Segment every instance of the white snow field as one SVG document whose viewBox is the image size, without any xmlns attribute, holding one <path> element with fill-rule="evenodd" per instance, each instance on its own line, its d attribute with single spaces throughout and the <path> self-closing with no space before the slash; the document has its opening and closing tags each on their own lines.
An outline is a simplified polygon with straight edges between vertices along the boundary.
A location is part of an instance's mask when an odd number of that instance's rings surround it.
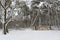
<svg viewBox="0 0 60 40">
<path fill-rule="evenodd" d="M 2 30 L 0 30 L 0 40 L 60 40 L 60 31 L 55 31 L 57 30 L 53 31 L 48 30 L 50 31 L 36 31 L 27 29 L 25 30 L 10 30 L 8 34 L 4 35 L 2 32 Z"/>
</svg>

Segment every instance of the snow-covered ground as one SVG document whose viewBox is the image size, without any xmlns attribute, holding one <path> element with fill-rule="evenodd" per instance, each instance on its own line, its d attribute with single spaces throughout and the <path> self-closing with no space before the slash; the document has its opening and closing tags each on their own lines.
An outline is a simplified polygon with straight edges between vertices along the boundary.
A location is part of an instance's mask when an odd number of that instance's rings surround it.
<svg viewBox="0 0 60 40">
<path fill-rule="evenodd" d="M 0 40 L 60 40 L 60 31 L 49 31 L 51 30 L 47 31 L 36 31 L 27 29 L 25 30 L 10 30 L 8 34 L 6 35 L 5 36 L 2 32 L 2 30 L 0 30 Z"/>
</svg>

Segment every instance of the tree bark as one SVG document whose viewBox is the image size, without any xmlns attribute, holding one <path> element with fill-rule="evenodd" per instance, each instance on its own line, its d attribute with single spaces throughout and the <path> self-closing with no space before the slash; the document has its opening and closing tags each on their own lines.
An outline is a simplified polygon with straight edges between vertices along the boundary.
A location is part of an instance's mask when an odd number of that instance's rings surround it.
<svg viewBox="0 0 60 40">
<path fill-rule="evenodd" d="M 3 23 L 4 27 L 4 34 L 6 34 L 6 25 L 5 27 L 6 23 L 6 10 L 5 8 L 4 17 L 4 25 Z"/>
<path fill-rule="evenodd" d="M 6 34 L 5 23 L 3 25 L 3 33 Z"/>
</svg>

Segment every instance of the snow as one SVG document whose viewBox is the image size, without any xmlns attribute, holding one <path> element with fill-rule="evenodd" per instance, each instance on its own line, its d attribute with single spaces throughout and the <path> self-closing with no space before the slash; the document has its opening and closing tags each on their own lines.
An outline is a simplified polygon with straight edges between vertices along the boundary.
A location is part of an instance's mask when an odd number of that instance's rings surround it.
<svg viewBox="0 0 60 40">
<path fill-rule="evenodd" d="M 2 34 L 2 30 L 0 30 L 0 40 L 60 40 L 60 31 L 36 31 L 29 29 L 25 29 L 27 30 L 10 30 L 8 34 L 6 35 Z"/>
<path fill-rule="evenodd" d="M 27 5 L 29 8 L 30 10 L 31 8 L 31 4 Z"/>
<path fill-rule="evenodd" d="M 11 5 L 12 6 L 16 6 L 14 5 L 16 4 L 14 0 Z"/>
<path fill-rule="evenodd" d="M 40 4 L 36 7 L 41 7 L 42 6 L 44 2 L 40 2 Z"/>
</svg>

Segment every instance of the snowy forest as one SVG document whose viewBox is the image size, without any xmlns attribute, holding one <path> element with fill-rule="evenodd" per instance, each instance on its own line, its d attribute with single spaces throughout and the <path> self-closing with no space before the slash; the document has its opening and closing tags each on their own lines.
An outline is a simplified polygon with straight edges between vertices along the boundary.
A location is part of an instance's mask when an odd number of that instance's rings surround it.
<svg viewBox="0 0 60 40">
<path fill-rule="evenodd" d="M 34 30 L 60 30 L 60 13 L 59 15 L 60 11 L 60 0 L 0 0 L 0 29 L 3 29 L 5 35 L 7 31 L 8 33 L 8 29 L 17 29 L 26 28 L 30 28 Z"/>
</svg>

